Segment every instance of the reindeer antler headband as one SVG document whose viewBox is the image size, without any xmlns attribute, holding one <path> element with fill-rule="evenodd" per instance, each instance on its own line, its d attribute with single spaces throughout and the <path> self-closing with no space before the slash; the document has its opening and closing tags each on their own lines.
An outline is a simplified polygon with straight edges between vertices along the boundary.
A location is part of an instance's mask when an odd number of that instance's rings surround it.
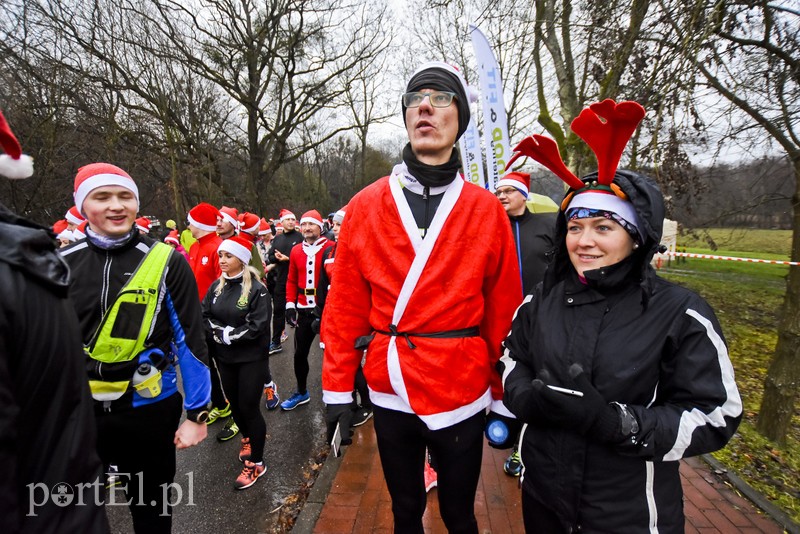
<svg viewBox="0 0 800 534">
<path fill-rule="evenodd" d="M 586 142 L 595 154 L 598 162 L 598 176 L 596 181 L 585 183 L 567 168 L 562 159 L 557 144 L 553 139 L 536 134 L 523 139 L 514 149 L 515 153 L 506 166 L 507 170 L 521 156 L 530 157 L 548 168 L 570 187 L 570 191 L 562 202 L 561 208 L 563 212 L 575 194 L 583 190 L 589 189 L 606 192 L 627 200 L 627 196 L 613 181 L 623 150 L 646 113 L 644 108 L 636 102 L 628 101 L 617 103 L 610 98 L 601 102 L 592 104 L 583 110 L 571 123 L 571 129 Z"/>
</svg>

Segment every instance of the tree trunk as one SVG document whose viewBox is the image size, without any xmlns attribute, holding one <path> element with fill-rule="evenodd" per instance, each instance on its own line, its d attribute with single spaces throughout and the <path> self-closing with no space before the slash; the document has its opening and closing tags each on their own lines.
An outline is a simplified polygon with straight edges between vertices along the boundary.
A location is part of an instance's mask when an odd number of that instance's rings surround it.
<svg viewBox="0 0 800 534">
<path fill-rule="evenodd" d="M 787 280 L 787 289 L 784 299 L 778 330 L 778 339 L 775 352 L 766 377 L 763 399 L 757 422 L 757 430 L 767 438 L 781 444 L 785 444 L 789 428 L 794 414 L 800 380 L 800 266 L 791 266 Z M 800 261 L 800 154 L 793 154 L 792 159 L 796 182 L 796 187 L 793 199 L 793 234 L 791 256 L 793 262 Z"/>
</svg>

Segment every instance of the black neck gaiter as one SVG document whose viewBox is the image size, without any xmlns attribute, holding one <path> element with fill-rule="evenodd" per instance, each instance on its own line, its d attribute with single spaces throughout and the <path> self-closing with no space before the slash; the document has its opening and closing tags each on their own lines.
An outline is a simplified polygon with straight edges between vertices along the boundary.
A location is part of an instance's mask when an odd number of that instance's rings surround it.
<svg viewBox="0 0 800 534">
<path fill-rule="evenodd" d="M 403 159 L 411 175 L 419 181 L 424 187 L 436 187 L 445 186 L 449 184 L 457 177 L 460 166 L 460 156 L 457 147 L 454 147 L 449 161 L 440 165 L 430 165 L 420 162 L 414 154 L 411 148 L 411 144 L 408 142 L 403 151 Z"/>
</svg>

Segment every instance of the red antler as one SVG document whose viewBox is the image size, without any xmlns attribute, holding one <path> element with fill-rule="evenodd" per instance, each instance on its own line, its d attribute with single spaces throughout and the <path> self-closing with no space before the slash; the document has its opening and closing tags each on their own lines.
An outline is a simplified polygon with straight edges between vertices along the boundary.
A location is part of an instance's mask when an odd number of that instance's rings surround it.
<svg viewBox="0 0 800 534">
<path fill-rule="evenodd" d="M 571 122 L 571 129 L 587 143 L 595 154 L 598 162 L 598 183 L 605 185 L 610 185 L 613 179 L 623 151 L 635 130 L 645 115 L 645 109 L 638 103 L 631 101 L 625 101 L 618 104 L 613 99 L 607 99 L 602 102 L 591 104 L 589 108 L 584 110 Z"/>
<path fill-rule="evenodd" d="M 506 170 L 521 156 L 527 156 L 542 164 L 564 181 L 571 189 L 581 189 L 585 184 L 567 168 L 562 159 L 556 142 L 550 138 L 537 134 L 535 134 L 522 140 L 514 149 L 515 153 L 506 166 Z"/>
</svg>

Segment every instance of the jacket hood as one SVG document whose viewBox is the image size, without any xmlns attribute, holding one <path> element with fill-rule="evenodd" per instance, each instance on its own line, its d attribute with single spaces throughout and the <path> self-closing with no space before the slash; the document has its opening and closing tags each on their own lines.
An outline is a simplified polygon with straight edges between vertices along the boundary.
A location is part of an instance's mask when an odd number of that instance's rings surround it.
<svg viewBox="0 0 800 534">
<path fill-rule="evenodd" d="M 637 214 L 642 231 L 646 237 L 645 241 L 633 254 L 631 259 L 634 264 L 631 274 L 638 276 L 645 292 L 649 294 L 651 286 L 650 281 L 654 275 L 650 266 L 650 262 L 660 246 L 665 209 L 662 193 L 654 180 L 647 176 L 630 170 L 617 170 L 613 181 L 627 195 Z M 556 224 L 556 251 L 552 266 L 545 275 L 544 290 L 549 291 L 557 281 L 564 278 L 571 268 L 569 257 L 565 246 L 566 230 L 566 218 L 563 211 L 559 211 Z M 590 182 L 597 179 L 597 172 L 582 177 L 583 182 Z"/>
<path fill-rule="evenodd" d="M 0 203 L 0 261 L 4 262 L 16 269 L 25 273 L 33 279 L 61 293 L 66 294 L 69 283 L 69 270 L 67 265 L 56 250 L 55 237 L 50 230 L 15 214 Z"/>
</svg>

